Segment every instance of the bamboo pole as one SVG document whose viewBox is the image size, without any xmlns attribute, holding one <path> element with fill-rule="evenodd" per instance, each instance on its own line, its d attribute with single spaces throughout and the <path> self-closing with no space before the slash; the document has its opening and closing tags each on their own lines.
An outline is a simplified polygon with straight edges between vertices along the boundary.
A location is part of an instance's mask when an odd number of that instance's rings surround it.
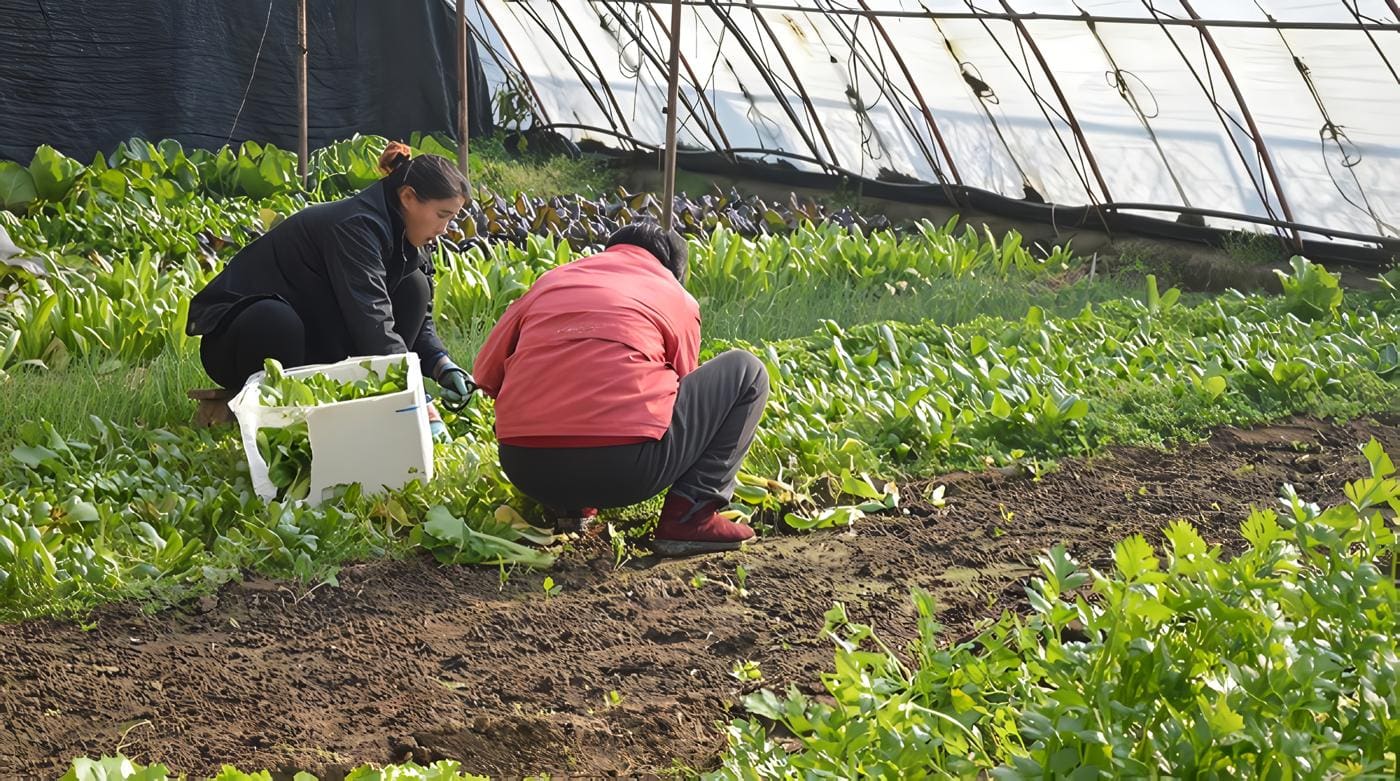
<svg viewBox="0 0 1400 781">
<path fill-rule="evenodd" d="M 675 195 L 675 180 L 677 156 L 677 109 L 679 82 L 680 29 L 682 9 L 681 0 L 672 0 L 672 8 L 670 32 L 670 47 L 668 71 L 667 120 L 666 132 L 662 217 L 661 228 L 667 231 L 672 230 L 674 218 L 673 211 Z"/>
<path fill-rule="evenodd" d="M 458 159 L 459 169 L 466 180 L 470 192 L 469 151 L 469 110 L 468 106 L 469 92 L 468 32 L 466 12 L 465 8 L 467 0 L 457 0 L 457 74 L 459 89 L 459 101 L 457 121 L 459 137 Z"/>
</svg>

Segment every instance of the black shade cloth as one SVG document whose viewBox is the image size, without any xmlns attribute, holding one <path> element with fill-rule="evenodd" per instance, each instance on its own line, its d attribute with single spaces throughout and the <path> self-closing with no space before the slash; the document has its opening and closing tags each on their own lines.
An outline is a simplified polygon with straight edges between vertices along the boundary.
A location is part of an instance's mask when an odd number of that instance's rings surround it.
<svg viewBox="0 0 1400 781">
<path fill-rule="evenodd" d="M 173 138 L 190 147 L 212 148 L 249 139 L 294 151 L 297 147 L 296 0 L 146 0 L 140 3 L 105 0 L 0 0 L 0 158 L 28 163 L 36 146 L 46 143 L 84 162 L 134 136 L 154 140 Z M 441 0 L 321 0 L 307 3 L 309 144 L 313 149 L 360 132 L 405 140 L 413 131 L 443 131 L 455 136 L 457 98 L 455 10 Z M 471 135 L 491 133 L 490 98 L 474 44 L 469 50 Z"/>
</svg>

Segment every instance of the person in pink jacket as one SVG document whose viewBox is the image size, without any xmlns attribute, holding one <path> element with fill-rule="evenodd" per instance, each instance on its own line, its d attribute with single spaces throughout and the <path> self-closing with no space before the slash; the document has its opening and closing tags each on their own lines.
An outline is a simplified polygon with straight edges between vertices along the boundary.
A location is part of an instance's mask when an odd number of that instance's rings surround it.
<svg viewBox="0 0 1400 781">
<path fill-rule="evenodd" d="M 731 500 L 739 468 L 751 445 L 767 398 L 769 382 L 763 363 L 750 353 L 733 349 L 699 365 L 701 316 L 697 302 L 685 289 L 687 249 L 683 238 L 652 223 L 637 223 L 616 231 L 603 252 L 557 267 L 540 277 L 526 294 L 511 305 L 489 335 L 474 364 L 474 383 L 495 401 L 500 460 L 505 473 L 522 492 L 549 507 L 567 511 L 628 506 L 667 492 L 652 547 L 660 555 L 682 555 L 737 548 L 755 535 L 749 527 L 717 515 Z"/>
</svg>

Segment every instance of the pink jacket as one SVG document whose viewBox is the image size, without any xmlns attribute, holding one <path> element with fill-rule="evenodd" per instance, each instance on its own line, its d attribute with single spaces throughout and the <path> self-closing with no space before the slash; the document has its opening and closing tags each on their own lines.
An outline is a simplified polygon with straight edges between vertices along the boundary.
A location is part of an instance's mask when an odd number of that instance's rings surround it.
<svg viewBox="0 0 1400 781">
<path fill-rule="evenodd" d="M 700 339 L 700 314 L 697 302 L 656 258 L 638 246 L 618 245 L 598 254 L 568 263 L 543 274 L 526 294 L 508 307 L 476 358 L 472 375 L 482 390 L 496 400 L 497 439 L 506 444 L 577 446 L 660 439 L 669 427 L 680 378 L 697 368 Z"/>
</svg>

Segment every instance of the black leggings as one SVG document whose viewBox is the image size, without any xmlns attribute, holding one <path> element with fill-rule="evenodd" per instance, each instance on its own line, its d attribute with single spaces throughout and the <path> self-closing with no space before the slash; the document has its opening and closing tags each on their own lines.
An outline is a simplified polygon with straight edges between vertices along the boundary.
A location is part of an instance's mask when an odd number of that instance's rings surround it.
<svg viewBox="0 0 1400 781">
<path fill-rule="evenodd" d="M 250 375 L 262 369 L 266 358 L 274 358 L 287 368 L 305 365 L 309 356 L 317 356 L 317 362 L 339 360 L 345 357 L 321 357 L 319 346 L 307 344 L 305 327 L 300 317 L 290 305 L 279 299 L 262 299 L 245 306 L 217 329 L 201 339 L 200 356 L 206 373 L 222 387 L 235 390 L 241 387 Z M 427 278 L 421 271 L 416 270 L 405 276 L 390 295 L 395 325 L 394 330 L 407 346 L 415 343 L 426 319 L 429 305 L 430 288 Z"/>
</svg>

